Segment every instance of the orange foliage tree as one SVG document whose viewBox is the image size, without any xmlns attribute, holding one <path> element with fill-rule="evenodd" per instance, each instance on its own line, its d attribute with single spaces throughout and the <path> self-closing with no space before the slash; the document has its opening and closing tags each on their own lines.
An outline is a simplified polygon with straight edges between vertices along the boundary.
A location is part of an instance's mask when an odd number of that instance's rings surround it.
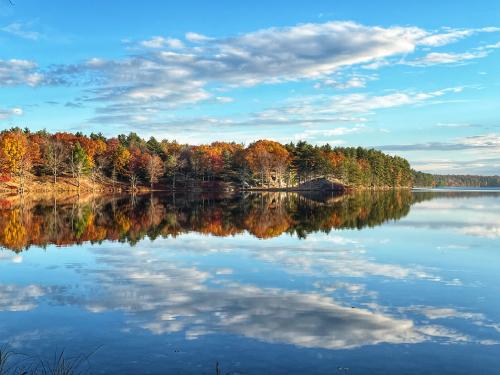
<svg viewBox="0 0 500 375">
<path fill-rule="evenodd" d="M 266 181 L 269 188 L 272 183 L 280 187 L 283 186 L 283 177 L 291 161 L 290 155 L 286 148 L 277 142 L 266 140 L 260 140 L 253 143 L 245 150 L 245 159 L 253 173 L 259 176 L 262 187 Z"/>
</svg>

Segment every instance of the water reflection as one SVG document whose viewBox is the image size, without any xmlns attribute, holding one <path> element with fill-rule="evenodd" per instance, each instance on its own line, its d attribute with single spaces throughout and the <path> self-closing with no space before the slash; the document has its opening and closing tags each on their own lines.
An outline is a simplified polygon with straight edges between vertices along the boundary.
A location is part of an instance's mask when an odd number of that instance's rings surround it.
<svg viewBox="0 0 500 375">
<path fill-rule="evenodd" d="M 270 193 L 229 196 L 204 195 L 194 196 L 161 196 L 89 197 L 85 199 L 78 197 L 40 201 L 22 201 L 3 199 L 0 203 L 0 245 L 16 251 L 28 248 L 32 245 L 43 246 L 50 244 L 65 245 L 80 244 L 86 241 L 99 242 L 104 240 L 123 241 L 133 244 L 147 236 L 151 239 L 174 236 L 193 231 L 218 236 L 232 236 L 246 231 L 259 238 L 264 239 L 275 237 L 285 233 L 292 234 L 304 239 L 308 234 L 319 231 L 327 233 L 333 229 L 373 227 L 389 220 L 397 220 L 409 213 L 410 205 L 421 199 L 429 199 L 429 195 L 420 195 L 419 200 L 408 190 L 381 192 L 368 191 L 347 195 L 303 195 L 291 193 Z"/>
<path fill-rule="evenodd" d="M 416 325 L 412 319 L 393 316 L 389 311 L 383 312 L 380 306 L 349 306 L 329 296 L 328 288 L 308 292 L 245 284 L 219 276 L 214 272 L 202 270 L 196 267 L 183 267 L 168 260 L 164 260 L 147 251 L 131 254 L 113 250 L 100 254 L 99 262 L 106 267 L 99 269 L 81 270 L 86 279 L 94 278 L 92 284 L 99 285 L 99 290 L 75 295 L 69 291 L 55 295 L 59 303 L 75 304 L 93 313 L 103 313 L 109 311 L 122 311 L 128 314 L 127 324 L 139 327 L 157 335 L 183 332 L 187 339 L 196 339 L 202 336 L 217 333 L 231 333 L 268 342 L 277 342 L 311 348 L 344 349 L 381 343 L 418 343 L 438 338 L 450 342 L 473 341 L 465 335 L 439 325 Z M 350 288 L 354 285 L 344 284 L 336 287 Z M 407 280 L 414 276 L 406 275 Z"/>
<path fill-rule="evenodd" d="M 415 193 L 403 191 L 324 197 L 277 194 L 249 195 L 245 197 L 223 196 L 164 197 L 156 196 L 103 198 L 60 202 L 15 202 L 1 211 L 2 228 L 28 225 L 18 241 L 8 242 L 10 250 L 0 251 L 0 345 L 7 343 L 21 352 L 52 356 L 54 348 L 64 347 L 84 352 L 101 345 L 106 351 L 96 353 L 92 364 L 104 374 L 143 373 L 146 362 L 151 373 L 211 373 L 216 360 L 241 373 L 305 374 L 335 374 L 338 366 L 351 368 L 353 373 L 486 373 L 498 363 L 498 345 L 500 341 L 499 261 L 498 238 L 469 232 L 466 228 L 498 224 L 500 195 Z M 64 250 L 50 244 L 69 246 Z M 7 247 L 4 233 L 1 244 Z M 18 251 L 31 246 L 30 252 Z M 476 355 L 481 361 L 469 360 Z"/>
<path fill-rule="evenodd" d="M 419 313 L 433 320 L 452 317 L 472 320 L 486 326 L 490 324 L 482 314 L 464 313 L 456 310 L 414 306 L 392 310 L 377 303 L 377 294 L 368 292 L 365 285 L 342 282 L 331 284 L 316 282 L 312 291 L 303 291 L 261 286 L 235 281 L 216 271 L 204 270 L 160 257 L 152 250 L 144 249 L 138 252 L 124 252 L 114 245 L 104 249 L 93 248 L 98 265 L 74 268 L 82 280 L 80 285 L 73 288 L 30 285 L 26 286 L 4 285 L 0 286 L 0 311 L 33 311 L 41 299 L 55 306 L 74 306 L 96 315 L 117 310 L 126 314 L 126 326 L 144 329 L 155 335 L 161 335 L 182 332 L 189 341 L 206 335 L 230 333 L 266 342 L 290 344 L 305 348 L 346 349 L 381 343 L 400 344 L 420 343 L 437 339 L 450 343 L 478 341 L 465 334 L 438 324 L 419 324 L 404 315 L 409 312 Z M 324 247 L 320 246 L 318 256 L 306 248 L 297 247 L 293 249 L 298 255 L 293 263 L 301 263 L 306 259 L 331 267 L 338 255 L 344 260 L 333 274 L 331 269 L 319 271 L 317 275 L 329 275 L 328 280 L 349 276 L 366 277 L 370 272 L 378 276 L 407 280 L 422 278 L 440 282 L 439 278 L 401 267 L 381 264 L 364 258 L 361 264 L 355 264 L 360 255 L 344 248 L 330 248 L 331 255 L 325 255 Z M 342 288 L 351 296 L 363 297 L 371 303 L 363 303 L 355 307 L 330 296 Z M 284 264 L 290 272 L 299 275 L 301 271 L 292 265 Z M 276 259 L 265 258 L 279 265 L 281 253 Z M 273 252 L 264 247 L 266 254 Z"/>
</svg>

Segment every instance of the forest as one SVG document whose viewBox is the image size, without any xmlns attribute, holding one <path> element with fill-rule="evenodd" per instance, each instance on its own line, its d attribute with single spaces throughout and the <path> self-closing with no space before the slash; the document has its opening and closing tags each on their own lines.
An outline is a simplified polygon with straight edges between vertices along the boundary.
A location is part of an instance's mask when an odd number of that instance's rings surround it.
<svg viewBox="0 0 500 375">
<path fill-rule="evenodd" d="M 500 187 L 500 176 L 497 175 L 493 176 L 469 175 L 438 175 L 415 171 L 414 172 L 414 185 L 417 187 L 442 187 L 446 186 L 451 187 Z"/>
<path fill-rule="evenodd" d="M 32 181 L 44 181 L 46 185 L 52 183 L 55 187 L 61 178 L 70 178 L 79 191 L 83 181 L 90 182 L 92 188 L 106 184 L 134 191 L 142 186 L 160 190 L 188 189 L 194 186 L 217 186 L 223 184 L 240 188 L 288 188 L 299 187 L 308 182 L 321 178 L 336 182 L 340 185 L 352 188 L 363 187 L 408 187 L 412 185 L 413 174 L 408 161 L 400 157 L 388 155 L 376 150 L 357 147 L 332 147 L 328 144 L 319 146 L 303 142 L 284 144 L 269 140 L 259 140 L 246 146 L 232 142 L 215 142 L 203 145 L 191 145 L 178 143 L 174 140 L 158 140 L 153 137 L 145 140 L 134 133 L 107 138 L 100 134 L 65 133 L 61 132 L 51 134 L 46 131 L 32 132 L 28 129 L 14 128 L 0 132 L 0 182 L 14 183 L 19 192 L 29 191 Z"/>
</svg>

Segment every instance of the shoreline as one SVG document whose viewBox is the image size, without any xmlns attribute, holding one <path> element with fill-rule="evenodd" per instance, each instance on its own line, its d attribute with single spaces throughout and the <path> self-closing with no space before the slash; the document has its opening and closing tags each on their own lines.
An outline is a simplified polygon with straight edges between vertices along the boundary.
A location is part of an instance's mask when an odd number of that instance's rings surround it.
<svg viewBox="0 0 500 375">
<path fill-rule="evenodd" d="M 245 188 L 223 189 L 216 189 L 210 188 L 206 189 L 200 188 L 188 188 L 180 187 L 175 189 L 163 188 L 157 188 L 141 187 L 134 191 L 126 188 L 121 189 L 97 188 L 93 190 L 85 189 L 27 189 L 22 193 L 13 189 L 0 189 L 0 196 L 12 196 L 57 195 L 117 195 L 124 194 L 128 195 L 133 194 L 162 193 L 178 193 L 182 194 L 193 193 L 228 193 L 251 192 L 286 192 L 293 193 L 308 192 L 331 193 L 347 193 L 359 191 L 379 191 L 402 190 L 428 190 L 431 188 L 397 187 L 348 187 L 340 189 L 317 189 L 294 187 L 290 188 Z"/>
<path fill-rule="evenodd" d="M 338 181 L 333 181 L 323 178 L 319 178 L 302 183 L 296 186 L 268 187 L 250 186 L 242 187 L 233 183 L 223 182 L 214 182 L 207 184 L 203 181 L 184 181 L 173 189 L 170 184 L 158 183 L 152 187 L 148 185 L 137 185 L 133 191 L 128 183 L 120 181 L 113 181 L 108 179 L 97 182 L 86 179 L 81 179 L 79 187 L 75 178 L 69 177 L 60 177 L 55 184 L 49 178 L 34 178 L 25 185 L 23 193 L 19 191 L 19 185 L 13 182 L 7 183 L 0 183 L 0 196 L 22 195 L 27 196 L 33 195 L 76 194 L 86 195 L 91 194 L 101 195 L 116 194 L 172 193 L 205 193 L 209 192 L 216 193 L 259 192 L 309 192 L 332 193 L 345 193 L 368 190 L 381 191 L 407 189 L 412 189 L 412 186 L 350 186 Z"/>
</svg>

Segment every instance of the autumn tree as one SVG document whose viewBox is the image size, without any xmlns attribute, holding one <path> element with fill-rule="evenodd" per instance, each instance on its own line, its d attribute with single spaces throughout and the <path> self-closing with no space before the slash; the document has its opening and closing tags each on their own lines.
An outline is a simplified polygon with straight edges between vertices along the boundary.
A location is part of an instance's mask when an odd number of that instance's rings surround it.
<svg viewBox="0 0 500 375">
<path fill-rule="evenodd" d="M 239 168 L 240 157 L 243 150 L 243 145 L 232 142 L 214 142 L 210 144 L 208 151 L 208 156 L 211 166 L 211 171 L 214 176 L 224 181 L 238 180 L 238 173 L 237 169 Z"/>
<path fill-rule="evenodd" d="M 43 152 L 44 160 L 45 164 L 50 171 L 53 177 L 53 184 L 55 185 L 57 182 L 57 178 L 62 172 L 66 164 L 67 156 L 67 150 L 65 146 L 61 141 L 51 137 L 44 145 Z"/>
<path fill-rule="evenodd" d="M 88 172 L 91 178 L 93 190 L 95 189 L 95 184 L 98 179 L 100 179 L 103 174 L 104 169 L 108 163 L 105 158 L 106 154 L 107 146 L 105 141 L 101 137 L 97 137 L 95 136 L 90 138 L 86 137 L 81 137 L 79 140 L 83 149 L 84 149 L 87 155 L 89 171 Z"/>
<path fill-rule="evenodd" d="M 163 175 L 164 171 L 164 166 L 163 162 L 159 156 L 147 154 L 145 158 L 145 166 L 147 173 L 148 178 L 150 183 L 151 189 L 153 189 L 153 184 L 158 182 L 159 178 Z"/>
<path fill-rule="evenodd" d="M 261 140 L 251 144 L 246 150 L 245 159 L 253 172 L 260 176 L 261 184 L 262 187 L 267 180 L 267 186 L 270 187 L 271 182 L 277 183 L 279 187 L 282 186 L 283 178 L 284 173 L 289 165 L 290 161 L 290 155 L 286 148 L 277 142 L 266 140 Z"/>
<path fill-rule="evenodd" d="M 24 193 L 26 178 L 32 167 L 32 154 L 30 153 L 28 137 L 22 132 L 16 129 L 15 131 L 3 133 L 0 138 L 0 163 L 1 169 L 12 176 L 17 177 L 19 185 L 19 192 Z"/>
<path fill-rule="evenodd" d="M 128 161 L 125 167 L 125 171 L 124 172 L 128 178 L 130 183 L 130 187 L 133 192 L 137 189 L 137 186 L 140 179 L 141 175 L 144 170 L 145 162 L 145 157 L 139 148 L 134 148 L 130 151 Z"/>
<path fill-rule="evenodd" d="M 112 139 L 107 143 L 106 157 L 109 162 L 109 172 L 111 176 L 113 182 L 116 180 L 118 175 L 126 177 L 127 173 L 127 165 L 130 161 L 131 155 L 130 151 L 124 146 L 116 139 Z"/>
</svg>

